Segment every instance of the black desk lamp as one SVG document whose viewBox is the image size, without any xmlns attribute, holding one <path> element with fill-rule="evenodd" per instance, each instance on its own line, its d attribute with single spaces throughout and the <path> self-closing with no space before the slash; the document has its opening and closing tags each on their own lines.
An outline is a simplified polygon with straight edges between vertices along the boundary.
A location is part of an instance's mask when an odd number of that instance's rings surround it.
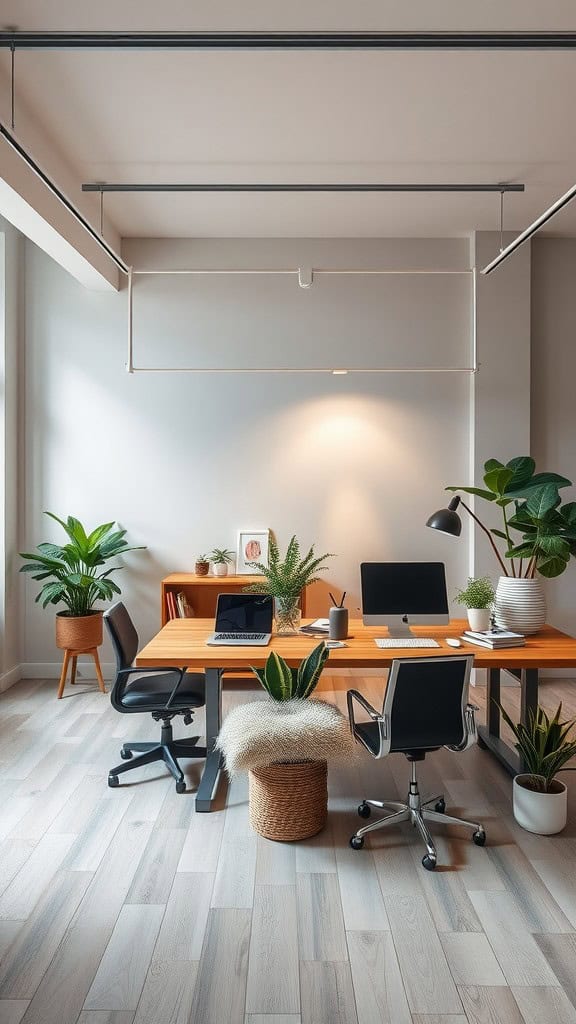
<svg viewBox="0 0 576 1024">
<path fill-rule="evenodd" d="M 487 536 L 504 574 L 508 576 L 508 571 L 498 551 L 491 533 L 457 494 L 452 499 L 447 508 L 440 509 L 431 515 L 427 521 L 426 525 L 443 533 L 456 537 L 460 536 L 462 528 L 461 520 L 456 510 L 460 506 L 465 509 Z"/>
</svg>

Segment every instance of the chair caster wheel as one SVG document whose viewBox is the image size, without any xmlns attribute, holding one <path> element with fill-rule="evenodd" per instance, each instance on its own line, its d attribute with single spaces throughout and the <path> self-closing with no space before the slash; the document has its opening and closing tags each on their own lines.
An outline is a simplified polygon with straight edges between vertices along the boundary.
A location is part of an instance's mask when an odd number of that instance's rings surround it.
<svg viewBox="0 0 576 1024">
<path fill-rule="evenodd" d="M 126 760 L 130 760 L 133 756 L 133 751 L 122 748 L 120 752 L 121 759 Z"/>
<path fill-rule="evenodd" d="M 364 844 L 364 837 L 353 835 L 350 840 L 350 846 L 355 850 L 359 850 L 363 848 Z"/>
<path fill-rule="evenodd" d="M 364 800 L 358 807 L 358 815 L 362 818 L 366 819 L 370 817 L 371 813 L 371 808 L 369 804 Z"/>
<path fill-rule="evenodd" d="M 180 794 L 186 792 L 186 782 L 183 780 L 177 780 L 175 786 L 176 792 Z"/>
<path fill-rule="evenodd" d="M 486 834 L 483 829 L 477 831 L 473 833 L 472 838 L 475 845 L 482 847 L 486 844 Z"/>
<path fill-rule="evenodd" d="M 422 864 L 426 870 L 431 871 L 435 870 L 436 866 L 436 858 L 426 854 L 422 859 Z"/>
<path fill-rule="evenodd" d="M 118 776 L 111 774 L 109 774 L 108 779 L 108 785 L 110 788 L 114 788 L 119 786 L 119 780 Z"/>
<path fill-rule="evenodd" d="M 445 813 L 446 807 L 445 801 L 442 797 L 435 805 L 435 811 L 442 814 Z"/>
</svg>

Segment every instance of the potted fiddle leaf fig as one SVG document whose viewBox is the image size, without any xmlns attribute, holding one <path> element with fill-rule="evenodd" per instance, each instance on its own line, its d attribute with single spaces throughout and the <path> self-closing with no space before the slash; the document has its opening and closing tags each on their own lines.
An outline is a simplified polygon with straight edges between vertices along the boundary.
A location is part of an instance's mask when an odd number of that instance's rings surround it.
<svg viewBox="0 0 576 1024">
<path fill-rule="evenodd" d="M 214 548 L 210 556 L 212 561 L 214 576 L 226 576 L 228 572 L 228 567 L 234 560 L 234 554 L 231 550 Z"/>
<path fill-rule="evenodd" d="M 56 644 L 59 649 L 80 650 L 98 647 L 102 642 L 102 611 L 94 606 L 99 602 L 112 600 L 113 596 L 121 593 L 120 588 L 110 577 L 122 567 L 114 564 L 102 571 L 102 567 L 128 551 L 143 550 L 142 546 L 129 546 L 125 538 L 126 530 L 114 530 L 115 522 L 102 524 L 88 533 L 80 521 L 70 515 L 65 521 L 49 511 L 48 516 L 57 522 L 67 534 L 68 542 L 62 546 L 48 542 L 40 543 L 34 553 L 20 553 L 25 562 L 19 571 L 31 574 L 33 579 L 43 584 L 35 600 L 45 608 L 49 605 L 64 604 L 64 609 L 56 612 Z"/>
<path fill-rule="evenodd" d="M 496 459 L 489 459 L 484 466 L 483 487 L 467 486 L 451 486 L 446 490 L 471 494 L 501 509 L 502 527 L 488 529 L 472 511 L 458 498 L 453 499 L 447 511 L 452 514 L 460 501 L 489 538 L 502 570 L 496 591 L 495 604 L 496 625 L 525 634 L 537 632 L 544 624 L 546 616 L 546 603 L 540 577 L 555 578 L 566 570 L 572 557 L 576 555 L 576 501 L 562 503 L 560 490 L 572 485 L 570 480 L 556 473 L 548 472 L 536 473 L 535 460 L 528 456 L 515 457 L 505 464 Z M 497 541 L 502 544 L 503 552 L 499 552 Z M 428 524 L 436 525 L 434 515 Z"/>
<path fill-rule="evenodd" d="M 275 537 L 270 537 L 269 556 L 268 564 L 249 562 L 263 577 L 264 581 L 252 584 L 245 588 L 246 592 L 267 594 L 273 596 L 275 612 L 275 632 L 279 635 L 292 635 L 298 632 L 301 620 L 301 595 L 306 586 L 320 579 L 318 573 L 328 568 L 323 564 L 327 558 L 333 557 L 329 552 L 316 557 L 312 545 L 304 557 L 301 556 L 300 546 L 296 536 L 292 536 L 287 548 L 284 558 L 282 558 Z"/>
<path fill-rule="evenodd" d="M 560 771 L 575 770 L 566 767 L 567 762 L 576 755 L 576 738 L 573 731 L 576 724 L 576 719 L 561 721 L 562 707 L 561 702 L 551 719 L 540 706 L 535 712 L 530 711 L 527 725 L 514 723 L 503 707 L 499 705 L 504 719 L 514 734 L 516 744 L 526 771 L 515 776 L 513 784 L 513 807 L 515 819 L 521 827 L 531 832 L 544 835 L 556 834 L 564 829 L 567 819 L 567 786 L 556 777 Z"/>
<path fill-rule="evenodd" d="M 254 830 L 269 839 L 280 841 L 292 841 L 311 837 L 325 826 L 327 814 L 327 760 L 352 756 L 353 742 L 346 719 L 334 705 L 310 697 L 321 676 L 329 652 L 323 641 L 298 665 L 292 667 L 274 651 L 270 653 L 264 668 L 252 668 L 267 694 L 265 699 L 238 706 L 227 715 L 217 741 L 230 774 L 245 771 L 249 772 L 250 821 Z"/>
</svg>

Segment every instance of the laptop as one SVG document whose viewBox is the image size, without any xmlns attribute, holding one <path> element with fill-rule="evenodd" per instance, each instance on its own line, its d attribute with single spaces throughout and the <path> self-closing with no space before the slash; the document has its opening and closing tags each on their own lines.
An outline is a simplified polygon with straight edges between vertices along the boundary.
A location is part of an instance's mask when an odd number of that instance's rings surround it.
<svg viewBox="0 0 576 1024">
<path fill-rule="evenodd" d="M 246 646 L 267 646 L 271 639 L 273 615 L 273 598 L 269 595 L 234 593 L 236 594 L 219 594 L 217 600 L 215 630 L 207 639 L 207 645 Z"/>
</svg>

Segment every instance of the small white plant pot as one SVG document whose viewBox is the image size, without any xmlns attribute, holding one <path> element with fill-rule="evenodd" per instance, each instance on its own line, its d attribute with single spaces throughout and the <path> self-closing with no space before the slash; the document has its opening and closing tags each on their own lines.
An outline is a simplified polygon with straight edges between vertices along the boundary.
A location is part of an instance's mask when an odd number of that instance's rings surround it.
<svg viewBox="0 0 576 1024">
<path fill-rule="evenodd" d="M 215 576 L 223 577 L 228 575 L 228 567 L 227 563 L 213 563 L 212 569 Z"/>
<path fill-rule="evenodd" d="M 469 608 L 467 612 L 470 629 L 477 632 L 483 632 L 488 630 L 490 625 L 490 609 L 477 609 Z"/>
<path fill-rule="evenodd" d="M 565 828 L 567 820 L 567 786 L 556 778 L 553 783 L 556 791 L 547 793 L 539 792 L 527 788 L 522 784 L 532 777 L 527 774 L 520 774 L 515 777 L 513 783 L 513 809 L 515 819 L 520 826 L 530 832 L 542 835 L 551 835 L 559 833 Z"/>
</svg>

